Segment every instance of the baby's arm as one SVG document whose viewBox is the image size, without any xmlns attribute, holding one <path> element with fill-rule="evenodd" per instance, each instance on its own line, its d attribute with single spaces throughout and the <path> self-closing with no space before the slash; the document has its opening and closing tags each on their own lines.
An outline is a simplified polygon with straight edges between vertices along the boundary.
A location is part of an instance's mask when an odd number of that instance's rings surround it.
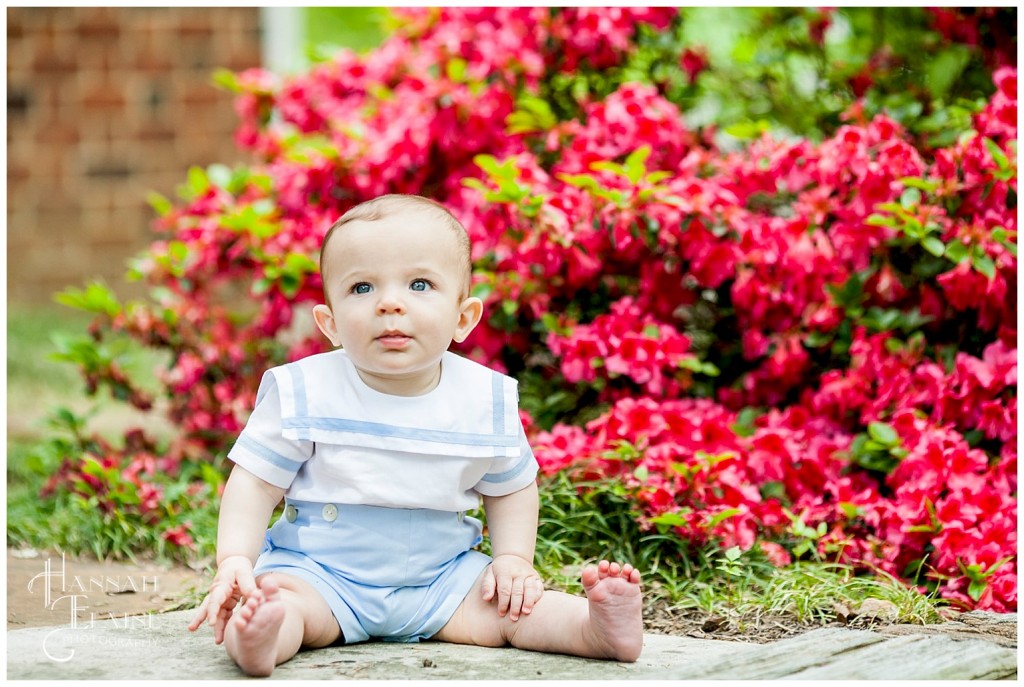
<svg viewBox="0 0 1024 687">
<path fill-rule="evenodd" d="M 224 629 L 240 597 L 253 594 L 257 588 L 252 568 L 263 546 L 267 526 L 274 509 L 283 497 L 285 490 L 268 483 L 236 464 L 225 486 L 220 509 L 218 525 L 217 556 L 218 570 L 210 590 L 189 626 L 190 631 L 198 629 L 204 620 L 214 626 L 215 643 L 223 642 Z"/>
<path fill-rule="evenodd" d="M 493 561 L 482 582 L 483 599 L 489 601 L 497 596 L 497 609 L 500 616 L 508 614 L 513 621 L 518 620 L 521 614 L 529 614 L 543 593 L 543 583 L 533 567 L 538 520 L 539 499 L 537 486 L 534 481 L 528 486 L 514 493 L 498 497 L 484 495 L 483 500 L 491 543 Z"/>
</svg>

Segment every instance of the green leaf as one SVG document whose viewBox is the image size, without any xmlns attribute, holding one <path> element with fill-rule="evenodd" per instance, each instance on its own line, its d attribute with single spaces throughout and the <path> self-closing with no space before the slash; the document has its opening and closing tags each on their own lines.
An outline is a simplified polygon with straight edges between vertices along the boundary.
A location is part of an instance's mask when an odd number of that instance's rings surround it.
<svg viewBox="0 0 1024 687">
<path fill-rule="evenodd" d="M 646 173 L 646 168 L 645 164 L 651 153 L 651 147 L 646 144 L 630 154 L 625 161 L 625 168 L 626 176 L 633 185 L 637 185 Z"/>
<path fill-rule="evenodd" d="M 511 134 L 524 133 L 535 131 L 547 131 L 553 128 L 557 123 L 557 119 L 546 100 L 525 94 L 517 102 L 517 110 L 509 115 L 505 120 Z"/>
<path fill-rule="evenodd" d="M 770 481 L 760 484 L 759 491 L 763 499 L 774 499 L 780 501 L 786 501 L 787 497 L 785 486 L 782 482 L 776 481 Z"/>
<path fill-rule="evenodd" d="M 724 552 L 724 556 L 728 561 L 733 562 L 737 561 L 742 555 L 742 551 L 739 546 L 733 546 L 728 549 Z M 737 509 L 730 509 L 738 511 Z"/>
<path fill-rule="evenodd" d="M 573 186 L 594 192 L 603 188 L 593 176 L 582 174 L 573 175 L 569 174 L 559 174 L 557 178 Z"/>
<path fill-rule="evenodd" d="M 486 301 L 494 289 L 494 284 L 489 282 L 479 282 L 472 287 L 471 291 L 471 295 L 484 301 Z"/>
<path fill-rule="evenodd" d="M 697 373 L 706 375 L 710 377 L 715 377 L 720 374 L 720 370 L 712 363 L 702 361 L 693 356 L 680 359 L 677 365 L 680 369 L 685 369 Z"/>
<path fill-rule="evenodd" d="M 236 74 L 230 70 L 224 68 L 215 70 L 212 76 L 212 81 L 215 85 L 235 93 L 240 93 L 242 89 Z"/>
<path fill-rule="evenodd" d="M 679 527 L 687 525 L 687 521 L 677 513 L 673 512 L 667 512 L 650 518 L 650 522 L 660 527 Z"/>
<path fill-rule="evenodd" d="M 148 203 L 158 215 L 162 217 L 168 215 L 173 208 L 171 201 L 161 194 L 151 190 L 146 197 Z"/>
<path fill-rule="evenodd" d="M 976 602 L 979 601 L 986 589 L 988 584 L 986 580 L 972 580 L 969 585 L 968 590 L 968 594 L 971 599 Z"/>
<path fill-rule="evenodd" d="M 982 139 L 984 144 L 988 150 L 998 168 L 1001 170 L 1007 170 L 1010 164 L 1008 158 L 996 142 L 986 137 Z"/>
<path fill-rule="evenodd" d="M 896 219 L 889 215 L 872 214 L 865 219 L 865 224 L 872 226 L 881 226 L 896 227 L 898 223 Z"/>
<path fill-rule="evenodd" d="M 466 80 L 466 74 L 468 63 L 464 59 L 455 57 L 448 61 L 446 68 L 446 73 L 449 80 L 459 83 L 464 83 Z"/>
<path fill-rule="evenodd" d="M 474 163 L 490 176 L 493 177 L 498 176 L 502 169 L 494 156 L 483 154 L 475 155 L 473 159 Z"/>
<path fill-rule="evenodd" d="M 736 123 L 725 128 L 724 132 L 729 135 L 738 139 L 745 140 L 751 140 L 759 138 L 765 132 L 770 130 L 770 123 L 765 119 L 759 119 L 755 121 L 747 121 Z"/>
<path fill-rule="evenodd" d="M 813 331 L 808 333 L 804 340 L 805 345 L 811 348 L 819 348 L 829 344 L 833 339 L 833 335 L 829 332 L 817 331 Z"/>
<path fill-rule="evenodd" d="M 919 206 L 921 199 L 921 192 L 916 188 L 908 188 L 901 194 L 900 201 L 900 205 L 907 210 Z"/>
<path fill-rule="evenodd" d="M 708 528 L 711 528 L 728 518 L 732 517 L 741 513 L 741 509 L 735 508 L 731 508 L 722 511 L 714 515 L 704 526 Z M 738 553 L 739 551 L 739 547 L 734 547 Z M 736 558 L 740 557 L 737 553 Z M 735 558 L 731 558 L 730 560 L 735 560 Z"/>
<path fill-rule="evenodd" d="M 855 504 L 848 502 L 842 502 L 838 505 L 845 517 L 852 520 L 863 515 L 863 509 Z"/>
<path fill-rule="evenodd" d="M 906 187 L 919 189 L 926 192 L 933 192 L 939 187 L 939 182 L 916 177 L 904 177 L 898 180 L 898 181 Z"/>
<path fill-rule="evenodd" d="M 953 262 L 957 264 L 961 263 L 969 254 L 969 250 L 966 244 L 961 239 L 957 239 L 945 245 L 945 257 Z"/>
<path fill-rule="evenodd" d="M 466 187 L 485 192 L 490 191 L 490 187 L 488 186 L 478 179 L 474 178 L 462 178 L 462 184 Z"/>
<path fill-rule="evenodd" d="M 995 273 L 995 265 L 992 259 L 986 254 L 981 255 L 975 254 L 970 258 L 974 269 L 985 276 L 990 280 L 994 279 Z"/>
<path fill-rule="evenodd" d="M 735 422 L 731 427 L 734 433 L 742 437 L 752 436 L 756 432 L 755 421 L 764 413 L 758 408 L 749 406 L 742 409 L 738 414 Z"/>
<path fill-rule="evenodd" d="M 201 167 L 193 166 L 188 170 L 187 177 L 187 186 L 192 195 L 192 198 L 202 195 L 208 191 L 210 184 L 206 173 Z"/>
<path fill-rule="evenodd" d="M 937 257 L 941 257 L 944 255 L 946 248 L 945 244 L 937 237 L 929 235 L 924 237 L 921 241 L 921 244 L 924 249 L 931 254 Z"/>
<path fill-rule="evenodd" d="M 216 186 L 221 188 L 226 189 L 231 185 L 232 175 L 232 170 L 224 164 L 216 163 L 208 166 L 206 172 L 208 180 Z"/>
<path fill-rule="evenodd" d="M 122 310 L 122 306 L 111 289 L 99 282 L 92 282 L 83 290 L 72 287 L 55 295 L 54 300 L 61 304 L 88 312 L 100 313 L 113 317 L 119 314 Z"/>
<path fill-rule="evenodd" d="M 886 447 L 893 447 L 899 445 L 900 441 L 899 435 L 891 425 L 880 422 L 871 422 L 868 426 L 868 434 L 873 440 Z"/>
</svg>

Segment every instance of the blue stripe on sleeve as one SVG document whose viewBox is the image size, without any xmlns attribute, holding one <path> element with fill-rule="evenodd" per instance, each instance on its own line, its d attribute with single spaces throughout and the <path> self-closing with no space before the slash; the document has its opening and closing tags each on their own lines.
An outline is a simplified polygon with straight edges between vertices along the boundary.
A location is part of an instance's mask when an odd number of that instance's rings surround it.
<svg viewBox="0 0 1024 687">
<path fill-rule="evenodd" d="M 501 483 L 510 481 L 517 477 L 524 472 L 534 459 L 532 452 L 527 452 L 514 467 L 500 473 L 494 473 L 488 474 L 481 478 L 481 481 L 492 483 Z"/>
<path fill-rule="evenodd" d="M 244 433 L 237 438 L 236 444 L 275 467 L 291 473 L 297 473 L 303 464 L 302 461 L 296 461 L 282 455 L 260 444 Z"/>
</svg>

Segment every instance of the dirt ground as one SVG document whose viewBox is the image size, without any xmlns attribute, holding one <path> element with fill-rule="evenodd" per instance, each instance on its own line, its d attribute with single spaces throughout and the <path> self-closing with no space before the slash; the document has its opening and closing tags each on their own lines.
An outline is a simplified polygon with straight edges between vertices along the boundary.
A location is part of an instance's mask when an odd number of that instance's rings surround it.
<svg viewBox="0 0 1024 687">
<path fill-rule="evenodd" d="M 80 622 L 179 610 L 194 605 L 209 585 L 209 577 L 183 565 L 163 566 L 150 562 L 101 562 L 85 557 L 61 557 L 60 553 L 10 549 L 7 553 L 8 604 L 7 609 L 8 630 L 68 624 L 73 610 Z M 802 623 L 789 616 L 757 617 L 734 619 L 717 618 L 701 612 L 680 610 L 652 598 L 644 609 L 645 628 L 647 632 L 707 639 L 768 643 L 792 637 L 822 626 Z M 954 617 L 948 623 L 927 627 L 874 622 L 870 629 L 889 635 L 916 633 L 940 633 L 959 638 L 982 638 L 1004 646 L 1017 647 L 1016 617 L 968 614 Z"/>
<path fill-rule="evenodd" d="M 163 566 L 150 562 L 101 562 L 87 558 L 62 557 L 60 552 L 7 549 L 7 630 L 68 624 L 73 609 L 79 621 L 100 620 L 180 609 L 209 584 L 203 574 L 183 566 Z"/>
</svg>

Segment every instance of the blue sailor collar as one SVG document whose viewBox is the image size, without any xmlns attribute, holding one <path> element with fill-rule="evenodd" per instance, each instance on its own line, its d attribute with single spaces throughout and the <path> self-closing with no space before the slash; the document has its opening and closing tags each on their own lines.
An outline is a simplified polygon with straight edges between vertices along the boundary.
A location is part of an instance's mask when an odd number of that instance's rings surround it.
<svg viewBox="0 0 1024 687">
<path fill-rule="evenodd" d="M 282 433 L 285 438 L 356 447 L 381 448 L 414 453 L 474 457 L 517 457 L 520 453 L 517 380 L 448 351 L 442 358 L 441 380 L 434 390 L 422 396 L 407 397 L 384 394 L 364 385 L 347 353 L 340 349 L 316 355 L 266 371 L 264 385 L 272 378 L 279 390 L 282 409 Z"/>
</svg>

